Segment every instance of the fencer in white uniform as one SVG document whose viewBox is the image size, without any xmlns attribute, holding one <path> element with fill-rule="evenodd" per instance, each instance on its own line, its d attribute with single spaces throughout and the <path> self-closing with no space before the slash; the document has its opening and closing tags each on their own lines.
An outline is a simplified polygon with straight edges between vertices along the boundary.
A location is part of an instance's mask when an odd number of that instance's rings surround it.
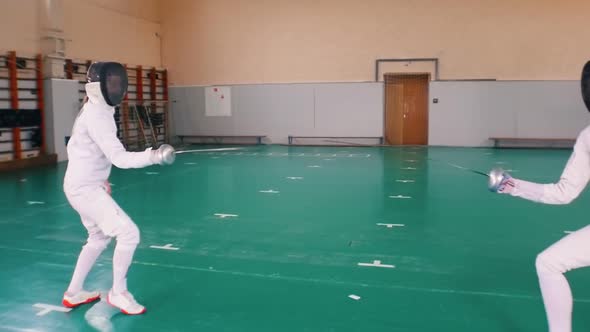
<svg viewBox="0 0 590 332">
<path fill-rule="evenodd" d="M 570 332 L 572 328 L 572 318 L 573 300 L 570 287 L 564 273 L 573 269 L 590 266 L 590 225 L 564 237 L 539 254 L 536 259 L 536 268 L 550 332 Z M 590 126 L 584 129 L 578 136 L 571 155 L 558 182 L 550 184 L 540 184 L 513 178 L 508 174 L 504 172 L 498 186 L 491 189 L 500 193 L 507 194 L 540 203 L 549 204 L 568 204 L 578 197 L 587 185 L 590 178 Z M 581 83 L 583 100 L 590 111 L 590 61 L 584 66 Z"/>
<path fill-rule="evenodd" d="M 62 301 L 65 306 L 74 307 L 100 299 L 100 293 L 96 291 L 86 291 L 83 287 L 86 277 L 99 256 L 107 246 L 112 238 L 117 239 L 113 259 L 113 285 L 107 296 L 107 301 L 127 314 L 140 314 L 145 312 L 145 307 L 138 303 L 127 289 L 126 276 L 140 238 L 138 227 L 113 199 L 110 194 L 109 177 L 112 165 L 122 169 L 133 168 L 140 168 L 156 164 L 164 165 L 174 163 L 175 151 L 170 145 L 162 145 L 156 150 L 148 149 L 142 152 L 127 152 L 117 137 L 117 130 L 114 118 L 114 107 L 121 103 L 127 91 L 128 81 L 126 70 L 121 64 L 112 62 L 98 62 L 92 64 L 88 70 L 86 87 L 87 101 L 83 106 L 74 124 L 71 137 L 67 145 L 68 163 L 63 188 L 70 205 L 79 213 L 82 223 L 88 232 L 88 238 L 80 253 L 71 281 Z"/>
</svg>

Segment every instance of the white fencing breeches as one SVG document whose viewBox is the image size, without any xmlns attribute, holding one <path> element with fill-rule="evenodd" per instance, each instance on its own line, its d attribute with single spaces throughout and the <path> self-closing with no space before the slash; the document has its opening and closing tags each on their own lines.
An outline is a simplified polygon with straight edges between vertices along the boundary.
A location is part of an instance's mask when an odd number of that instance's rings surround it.
<svg viewBox="0 0 590 332">
<path fill-rule="evenodd" d="M 68 291 L 75 293 L 81 289 L 88 273 L 100 254 L 108 245 L 112 237 L 116 238 L 117 243 L 113 259 L 113 290 L 118 293 L 127 290 L 126 277 L 135 249 L 140 241 L 140 234 L 136 225 L 103 188 L 98 187 L 94 189 L 74 194 L 66 194 L 71 205 L 80 215 L 83 224 L 88 232 L 88 239 L 80 254 Z"/>
<path fill-rule="evenodd" d="M 94 246 L 100 247 L 104 245 L 104 239 L 103 235 L 116 238 L 117 244 L 127 247 L 135 248 L 140 240 L 140 236 L 138 228 L 128 215 L 124 212 L 108 193 L 101 187 L 97 187 L 96 189 L 90 190 L 74 195 L 67 195 L 68 200 L 74 209 L 79 213 L 83 223 L 89 233 L 88 244 Z"/>
<path fill-rule="evenodd" d="M 573 300 L 571 291 L 568 282 L 563 274 L 570 270 L 582 267 L 590 266 L 590 225 L 566 236 L 545 250 L 537 256 L 536 263 L 536 268 L 547 316 L 550 332 L 571 332 L 572 328 L 572 318 Z"/>
</svg>

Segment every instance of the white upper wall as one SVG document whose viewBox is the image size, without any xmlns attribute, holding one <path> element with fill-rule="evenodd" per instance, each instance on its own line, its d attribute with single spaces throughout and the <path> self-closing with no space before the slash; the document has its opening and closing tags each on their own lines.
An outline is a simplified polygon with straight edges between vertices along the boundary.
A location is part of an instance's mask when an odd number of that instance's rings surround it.
<svg viewBox="0 0 590 332">
<path fill-rule="evenodd" d="M 52 11 L 53 18 L 49 19 L 53 28 L 62 28 L 66 42 L 66 57 L 83 60 L 112 60 L 134 65 L 161 66 L 160 27 L 160 0 L 1 0 L 0 5 L 0 53 L 13 50 L 22 55 L 31 55 L 41 52 L 41 39 L 43 26 L 47 24 L 47 20 L 44 16 L 44 7 L 53 4 L 60 12 Z"/>
<path fill-rule="evenodd" d="M 586 43 L 588 32 L 587 14 L 590 10 L 590 1 L 574 0 L 493 0 L 484 1 L 462 0 L 370 0 L 359 1 L 339 0 L 250 0 L 246 1 L 224 0 L 162 0 L 163 63 L 170 71 L 171 84 L 189 85 L 314 82 L 354 82 L 374 80 L 374 60 L 381 58 L 440 58 L 440 79 L 557 80 L 578 80 L 582 66 L 590 56 L 590 43 Z M 423 71 L 423 65 L 414 62 L 405 64 L 410 71 Z"/>
</svg>

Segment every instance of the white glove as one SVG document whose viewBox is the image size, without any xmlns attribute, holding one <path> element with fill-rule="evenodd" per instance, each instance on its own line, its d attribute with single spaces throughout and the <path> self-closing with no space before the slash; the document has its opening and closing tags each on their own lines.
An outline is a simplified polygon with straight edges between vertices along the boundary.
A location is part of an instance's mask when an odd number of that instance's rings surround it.
<svg viewBox="0 0 590 332">
<path fill-rule="evenodd" d="M 162 165 L 170 165 L 174 163 L 176 154 L 175 149 L 171 146 L 167 144 L 163 144 L 156 150 L 152 150 L 151 153 L 152 153 L 151 158 L 152 163 Z"/>
<path fill-rule="evenodd" d="M 511 175 L 500 168 L 497 168 L 490 171 L 489 176 L 488 189 L 493 192 L 508 194 L 513 190 L 515 185 L 514 180 Z"/>
</svg>

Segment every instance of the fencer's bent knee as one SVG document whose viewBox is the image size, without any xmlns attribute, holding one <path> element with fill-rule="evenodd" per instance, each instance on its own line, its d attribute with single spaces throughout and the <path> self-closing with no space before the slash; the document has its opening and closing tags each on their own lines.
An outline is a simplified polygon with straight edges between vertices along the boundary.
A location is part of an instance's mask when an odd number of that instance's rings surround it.
<svg viewBox="0 0 590 332">
<path fill-rule="evenodd" d="M 121 225 L 118 234 L 116 235 L 117 245 L 121 245 L 130 247 L 134 247 L 138 245 L 140 241 L 140 233 L 138 227 L 132 222 L 128 222 L 123 225 Z"/>
<path fill-rule="evenodd" d="M 111 240 L 111 238 L 101 233 L 93 233 L 95 234 L 90 234 L 87 240 L 86 246 L 92 247 L 101 251 L 105 249 L 107 247 Z"/>
<path fill-rule="evenodd" d="M 550 253 L 549 249 L 544 251 L 537 255 L 536 261 L 535 263 L 538 276 L 544 275 L 551 274 L 557 274 L 555 273 L 561 274 L 565 273 L 567 270 L 563 264 Z"/>
</svg>

